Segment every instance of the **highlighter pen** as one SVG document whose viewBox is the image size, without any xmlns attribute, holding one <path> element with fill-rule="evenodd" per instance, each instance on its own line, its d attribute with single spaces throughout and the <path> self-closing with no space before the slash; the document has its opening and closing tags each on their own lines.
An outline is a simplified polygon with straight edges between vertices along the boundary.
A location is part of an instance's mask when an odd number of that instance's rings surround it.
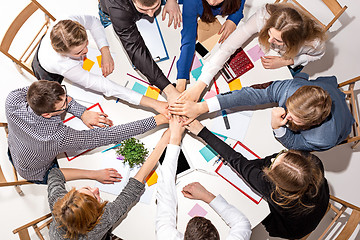
<svg viewBox="0 0 360 240">
<path fill-rule="evenodd" d="M 227 110 L 222 110 L 222 114 L 226 129 L 230 129 L 230 126 L 226 111 Z M 217 94 L 219 94 L 219 89 L 215 80 L 214 79 L 214 84 Z"/>
</svg>

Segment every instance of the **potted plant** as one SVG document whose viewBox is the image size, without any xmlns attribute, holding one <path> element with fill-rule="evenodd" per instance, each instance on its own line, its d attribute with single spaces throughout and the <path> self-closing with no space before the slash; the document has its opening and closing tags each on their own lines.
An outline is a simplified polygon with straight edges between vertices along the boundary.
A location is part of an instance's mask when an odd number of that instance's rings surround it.
<svg viewBox="0 0 360 240">
<path fill-rule="evenodd" d="M 132 169 L 135 165 L 139 165 L 143 163 L 148 155 L 148 150 L 145 148 L 144 143 L 141 142 L 137 139 L 133 138 L 129 138 L 121 142 L 121 144 L 116 151 L 117 155 L 118 155 L 117 159 L 122 160 L 125 162 L 123 163 L 128 163 Z"/>
</svg>

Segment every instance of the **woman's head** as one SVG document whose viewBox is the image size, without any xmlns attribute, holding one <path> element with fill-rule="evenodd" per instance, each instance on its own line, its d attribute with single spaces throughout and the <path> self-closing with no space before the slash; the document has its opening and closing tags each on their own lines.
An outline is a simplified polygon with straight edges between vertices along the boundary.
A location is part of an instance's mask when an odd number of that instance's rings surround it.
<svg viewBox="0 0 360 240">
<path fill-rule="evenodd" d="M 66 233 L 64 237 L 66 238 L 75 239 L 80 235 L 85 235 L 95 227 L 99 222 L 104 210 L 105 206 L 108 203 L 106 202 L 101 203 L 99 195 L 98 188 L 91 188 L 88 187 L 77 190 L 74 188 L 70 191 L 63 197 L 57 200 L 57 201 L 54 205 L 52 213 L 54 217 L 57 224 L 65 229 Z"/>
<path fill-rule="evenodd" d="M 215 21 L 215 17 L 212 12 L 211 7 L 213 7 L 217 6 L 221 4 L 221 15 L 224 16 L 229 15 L 237 11 L 241 6 L 241 0 L 202 0 L 203 8 L 203 15 L 202 13 L 201 19 L 203 22 L 210 23 Z"/>
<path fill-rule="evenodd" d="M 300 49 L 307 41 L 311 41 L 315 39 L 320 39 L 321 41 L 325 39 L 325 33 L 322 27 L 301 10 L 297 9 L 291 4 L 279 4 L 267 4 L 266 8 L 270 16 L 261 30 L 259 34 L 259 42 L 268 50 L 273 47 L 280 47 L 285 46 L 285 52 L 283 56 L 287 58 L 292 58 L 296 56 Z M 277 38 L 273 36 L 277 34 Z"/>
<path fill-rule="evenodd" d="M 84 27 L 79 23 L 75 21 L 69 20 L 61 20 L 54 26 L 50 34 L 51 44 L 54 50 L 58 53 L 74 57 L 79 57 L 85 55 L 88 51 L 87 47 L 88 43 L 87 33 Z"/>
<path fill-rule="evenodd" d="M 318 192 L 318 190 L 324 179 L 323 170 L 317 163 L 321 161 L 317 156 L 305 151 L 290 150 L 279 155 L 270 167 L 263 170 L 267 178 L 275 185 L 275 189 L 271 196 L 274 201 L 280 205 L 285 207 L 300 206 L 298 210 L 311 208 L 314 206 L 305 205 L 302 201 L 305 196 L 310 198 L 316 196 Z"/>
</svg>

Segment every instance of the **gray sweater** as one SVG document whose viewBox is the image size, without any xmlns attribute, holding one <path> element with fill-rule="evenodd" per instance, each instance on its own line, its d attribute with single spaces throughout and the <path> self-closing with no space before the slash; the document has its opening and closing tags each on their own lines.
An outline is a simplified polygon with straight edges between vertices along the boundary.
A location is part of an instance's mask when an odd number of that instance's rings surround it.
<svg viewBox="0 0 360 240">
<path fill-rule="evenodd" d="M 98 225 L 91 231 L 85 236 L 82 236 L 78 239 L 97 240 L 104 239 L 108 232 L 112 230 L 113 225 L 124 215 L 128 212 L 133 205 L 137 202 L 144 191 L 145 185 L 133 178 L 130 178 L 128 183 L 123 190 L 116 199 L 112 202 L 107 203 L 103 214 Z M 63 197 L 67 192 L 65 188 L 65 179 L 61 171 L 57 168 L 53 168 L 49 173 L 48 182 L 48 199 L 51 212 L 53 210 L 53 206 L 58 199 Z M 63 228 L 59 228 L 55 221 L 53 221 L 50 226 L 49 235 L 50 233 L 50 239 L 66 239 L 63 237 L 67 231 Z"/>
</svg>

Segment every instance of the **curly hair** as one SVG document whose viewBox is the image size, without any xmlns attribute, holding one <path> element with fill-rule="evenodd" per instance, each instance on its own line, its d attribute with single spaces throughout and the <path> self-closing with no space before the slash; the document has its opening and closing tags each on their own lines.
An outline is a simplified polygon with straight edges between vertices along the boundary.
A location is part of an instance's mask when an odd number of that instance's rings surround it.
<svg viewBox="0 0 360 240">
<path fill-rule="evenodd" d="M 85 235 L 95 227 L 99 223 L 105 207 L 108 201 L 101 203 L 93 197 L 83 193 L 78 192 L 74 187 L 72 190 L 67 193 L 64 197 L 58 199 L 53 208 L 52 214 L 59 228 L 63 228 L 67 231 L 63 238 L 76 239 L 81 235 Z"/>
</svg>

